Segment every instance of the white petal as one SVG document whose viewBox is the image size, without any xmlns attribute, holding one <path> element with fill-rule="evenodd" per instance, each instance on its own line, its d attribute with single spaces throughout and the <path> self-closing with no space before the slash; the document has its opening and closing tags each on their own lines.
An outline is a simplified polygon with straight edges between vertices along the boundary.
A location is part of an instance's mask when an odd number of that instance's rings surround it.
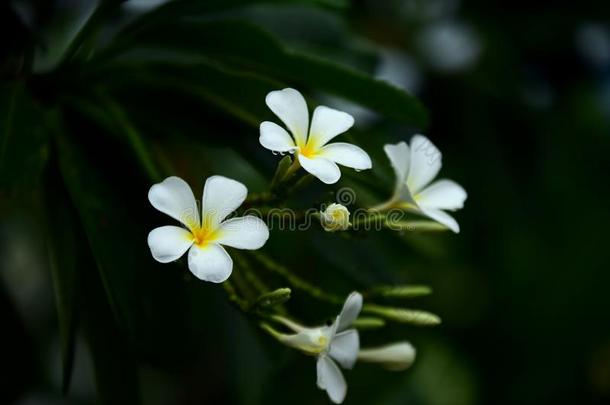
<svg viewBox="0 0 610 405">
<path fill-rule="evenodd" d="M 378 363 L 388 369 L 396 371 L 403 370 L 411 366 L 415 359 L 416 351 L 414 347 L 409 342 L 400 342 L 376 348 L 364 349 L 360 350 L 358 357 L 358 361 Z"/>
<path fill-rule="evenodd" d="M 343 133 L 353 126 L 354 122 L 354 118 L 350 114 L 324 106 L 319 106 L 314 111 L 312 119 L 308 142 L 312 143 L 317 147 L 321 147 L 327 143 L 333 138 L 342 133 Z"/>
<path fill-rule="evenodd" d="M 338 404 L 342 403 L 345 398 L 347 387 L 345 380 L 340 370 L 333 360 L 328 357 L 323 355 L 318 357 L 317 364 L 317 384 L 319 388 L 326 390 L 332 402 Z"/>
<path fill-rule="evenodd" d="M 456 220 L 450 215 L 443 211 L 439 209 L 420 207 L 423 214 L 427 216 L 444 225 L 455 233 L 459 233 L 460 229 L 458 224 Z"/>
<path fill-rule="evenodd" d="M 320 151 L 321 156 L 338 164 L 359 170 L 371 169 L 372 165 L 372 162 L 368 154 L 364 150 L 357 146 L 347 143 L 333 143 L 323 147 Z"/>
<path fill-rule="evenodd" d="M 215 283 L 220 283 L 226 281 L 231 274 L 233 263 L 231 258 L 222 246 L 214 243 L 201 247 L 195 244 L 190 248 L 188 256 L 188 265 L 191 272 L 199 279 Z"/>
<path fill-rule="evenodd" d="M 162 263 L 167 263 L 178 259 L 184 254 L 193 243 L 192 234 L 187 230 L 183 228 L 175 226 L 164 226 L 153 229 L 149 234 L 147 240 L 151 252 L 154 259 Z"/>
<path fill-rule="evenodd" d="M 442 163 L 441 164 L 442 155 L 436 146 L 427 138 L 421 135 L 414 135 L 411 141 L 410 149 L 411 153 L 410 162 L 410 167 L 407 178 L 407 184 L 410 190 L 413 195 L 417 194 L 420 190 L 433 180 L 440 170 Z"/>
<path fill-rule="evenodd" d="M 342 367 L 350 369 L 353 367 L 357 359 L 359 351 L 359 333 L 354 329 L 352 329 L 336 334 L 331 343 L 329 354 L 332 358 L 338 362 Z"/>
<path fill-rule="evenodd" d="M 362 308 L 363 300 L 361 294 L 357 292 L 352 292 L 347 298 L 345 302 L 341 312 L 338 317 L 338 324 L 337 331 L 341 331 L 344 330 L 351 325 L 354 320 L 358 317 Z"/>
<path fill-rule="evenodd" d="M 260 124 L 260 134 L 259 141 L 262 146 L 272 151 L 281 152 L 288 152 L 294 150 L 296 146 L 292 138 L 285 129 L 272 122 L 266 121 Z"/>
<path fill-rule="evenodd" d="M 408 145 L 404 142 L 400 142 L 396 144 L 387 144 L 384 146 L 384 150 L 390 161 L 391 165 L 395 171 L 396 179 L 396 191 L 398 194 L 398 188 L 405 184 L 407 178 L 410 162 L 410 155 L 411 153 Z"/>
<path fill-rule="evenodd" d="M 335 163 L 322 157 L 315 157 L 311 159 L 299 154 L 298 157 L 300 163 L 303 168 L 326 184 L 334 184 L 339 180 L 341 175 L 340 170 Z"/>
<path fill-rule="evenodd" d="M 292 133 L 298 145 L 304 145 L 307 138 L 309 119 L 307 104 L 301 93 L 294 89 L 290 88 L 270 92 L 266 97 L 266 104 L 282 121 Z"/>
<path fill-rule="evenodd" d="M 450 180 L 439 180 L 424 189 L 416 196 L 416 200 L 420 207 L 433 208 L 451 210 L 455 210 L 463 208 L 463 204 L 467 197 L 466 191 L 458 184 Z"/>
<path fill-rule="evenodd" d="M 150 189 L 148 195 L 149 200 L 156 209 L 164 213 L 181 222 L 191 229 L 198 227 L 200 225 L 199 214 L 195 198 L 191 189 L 185 181 L 178 177 L 173 176 L 167 178 L 160 183 L 153 185 Z"/>
<path fill-rule="evenodd" d="M 254 216 L 244 216 L 246 217 L 233 218 L 221 223 L 219 230 L 219 238 L 214 242 L 224 245 L 240 249 L 250 249 L 248 250 L 258 249 L 263 246 L 269 237 L 269 230 L 264 221 Z"/>
<path fill-rule="evenodd" d="M 247 188 L 241 183 L 235 180 L 216 175 L 208 178 L 205 183 L 202 200 L 202 224 L 212 229 L 216 229 L 222 220 L 223 220 L 240 206 L 247 197 Z"/>
</svg>

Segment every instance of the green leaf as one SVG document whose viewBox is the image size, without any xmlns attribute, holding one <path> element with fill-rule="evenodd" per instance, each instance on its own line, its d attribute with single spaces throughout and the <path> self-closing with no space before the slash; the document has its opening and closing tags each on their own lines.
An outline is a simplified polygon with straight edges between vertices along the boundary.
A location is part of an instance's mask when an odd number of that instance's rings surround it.
<svg viewBox="0 0 610 405">
<path fill-rule="evenodd" d="M 317 57 L 289 49 L 275 37 L 255 25 L 240 21 L 217 21 L 200 23 L 185 23 L 170 27 L 157 25 L 134 36 L 128 40 L 118 42 L 116 47 L 99 56 L 102 60 L 120 52 L 140 46 L 148 48 L 182 50 L 206 56 L 236 69 L 253 72 L 303 88 L 310 88 L 324 91 L 345 98 L 372 109 L 390 118 L 420 127 L 425 127 L 427 120 L 427 113 L 417 99 L 404 91 L 385 82 L 374 79 L 354 69 Z"/>
<path fill-rule="evenodd" d="M 62 355 L 62 390 L 64 394 L 68 392 L 73 364 L 76 327 L 78 269 L 83 267 L 83 252 L 87 250 L 87 245 L 83 246 L 82 232 L 78 223 L 77 215 L 70 201 L 61 179 L 59 171 L 54 163 L 49 168 L 46 178 L 44 193 L 45 198 L 47 230 L 46 235 L 55 300 L 57 313 Z"/>
<path fill-rule="evenodd" d="M 171 21 L 174 23 L 182 17 L 188 16 L 189 17 L 204 16 L 214 13 L 237 9 L 258 4 L 296 5 L 300 4 L 325 6 L 337 9 L 343 9 L 347 8 L 349 4 L 349 0 L 208 0 L 204 1 L 198 0 L 184 0 L 182 1 L 169 1 L 162 6 L 150 12 L 145 14 L 127 26 L 124 31 L 118 34 L 122 36 L 154 25 L 157 23 Z"/>
<path fill-rule="evenodd" d="M 136 322 L 135 301 L 132 289 L 137 285 L 134 268 L 138 265 L 135 260 L 127 241 L 133 241 L 129 234 L 130 227 L 120 225 L 128 222 L 128 213 L 121 209 L 121 204 L 116 193 L 93 168 L 85 158 L 85 153 L 62 134 L 58 134 L 58 150 L 61 173 L 72 200 L 79 213 L 80 220 L 85 230 L 86 234 L 108 296 L 108 299 L 120 325 L 125 328 L 127 334 L 132 336 L 136 333 L 133 329 Z"/>
<path fill-rule="evenodd" d="M 114 94 L 116 99 L 122 99 L 125 93 L 132 93 L 141 88 L 161 94 L 165 91 L 178 92 L 198 99 L 256 128 L 265 117 L 270 117 L 270 112 L 264 103 L 265 96 L 271 91 L 284 85 L 261 75 L 228 68 L 216 62 L 199 57 L 189 63 L 184 61 L 167 62 L 167 56 L 162 54 L 134 60 L 130 59 L 95 72 L 90 76 L 93 81 L 103 78 L 116 77 L 123 79 L 106 81 L 108 90 Z"/>
<path fill-rule="evenodd" d="M 42 124 L 41 115 L 38 108 L 29 97 L 22 85 L 0 86 L 0 195 L 4 193 L 16 193 L 33 189 L 37 187 L 44 166 L 48 158 L 48 136 Z"/>
<path fill-rule="evenodd" d="M 85 339 L 89 347 L 93 361 L 98 400 L 102 404 L 107 405 L 123 403 L 136 405 L 140 403 L 139 383 L 137 372 L 137 364 L 128 342 L 120 330 L 106 299 L 103 285 L 92 258 L 88 255 L 88 262 L 81 268 L 82 274 L 80 286 L 81 292 L 80 302 L 82 300 L 81 323 Z"/>
</svg>

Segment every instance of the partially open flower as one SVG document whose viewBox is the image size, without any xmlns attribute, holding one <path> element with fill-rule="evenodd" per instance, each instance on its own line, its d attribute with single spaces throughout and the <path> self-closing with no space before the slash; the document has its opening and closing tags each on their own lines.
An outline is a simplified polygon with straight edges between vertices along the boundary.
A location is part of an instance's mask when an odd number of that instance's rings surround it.
<svg viewBox="0 0 610 405">
<path fill-rule="evenodd" d="M 332 139 L 348 130 L 354 123 L 353 117 L 347 113 L 324 106 L 320 106 L 315 109 L 310 124 L 307 103 L 299 91 L 291 88 L 286 89 L 270 92 L 266 98 L 266 104 L 283 122 L 289 130 L 290 134 L 282 127 L 272 122 L 266 121 L 260 125 L 260 136 L 259 140 L 262 146 L 272 151 L 282 153 L 287 152 L 296 154 L 297 161 L 305 170 L 325 183 L 330 184 L 336 183 L 340 179 L 341 173 L 337 164 L 360 170 L 369 169 L 373 166 L 369 155 L 362 149 L 352 144 L 339 142 L 328 144 Z"/>
<path fill-rule="evenodd" d="M 336 318 L 332 325 L 313 328 L 304 327 L 283 317 L 276 317 L 276 320 L 293 330 L 295 334 L 289 335 L 274 333 L 275 337 L 283 343 L 310 355 L 317 356 L 317 384 L 320 389 L 326 390 L 332 402 L 337 403 L 342 403 L 346 395 L 347 385 L 341 371 L 335 362 L 339 363 L 343 368 L 352 369 L 357 359 L 359 351 L 359 335 L 357 329 L 347 329 L 358 316 L 362 307 L 362 295 L 353 291 L 346 300 L 341 312 Z"/>
<path fill-rule="evenodd" d="M 399 207 L 409 209 L 433 219 L 455 232 L 459 233 L 459 226 L 456 220 L 444 211 L 454 211 L 462 208 L 467 196 L 466 191 L 458 184 L 450 180 L 443 179 L 432 182 L 439 172 L 442 165 L 441 160 L 441 153 L 429 139 L 421 135 L 414 135 L 409 146 L 404 142 L 385 145 L 384 149 L 396 174 L 396 184 L 394 194 L 388 203 L 383 204 L 384 207 Z"/>
<path fill-rule="evenodd" d="M 349 220 L 350 214 L 349 210 L 344 206 L 340 204 L 334 203 L 328 206 L 325 210 L 320 212 L 320 219 L 322 227 L 327 231 L 330 232 L 347 230 L 351 225 Z"/>
<path fill-rule="evenodd" d="M 162 263 L 167 263 L 178 259 L 188 250 L 188 268 L 199 279 L 216 283 L 221 283 L 229 277 L 232 271 L 233 261 L 222 245 L 240 249 L 254 250 L 263 246 L 269 237 L 268 227 L 261 219 L 252 216 L 224 219 L 242 204 L 247 195 L 247 188 L 240 182 L 221 176 L 212 176 L 206 180 L 203 193 L 201 219 L 192 190 L 186 182 L 178 177 L 170 177 L 150 188 L 148 195 L 149 200 L 155 208 L 181 222 L 186 227 L 170 226 L 163 226 L 152 230 L 148 236 L 148 244 L 154 259 Z"/>
</svg>

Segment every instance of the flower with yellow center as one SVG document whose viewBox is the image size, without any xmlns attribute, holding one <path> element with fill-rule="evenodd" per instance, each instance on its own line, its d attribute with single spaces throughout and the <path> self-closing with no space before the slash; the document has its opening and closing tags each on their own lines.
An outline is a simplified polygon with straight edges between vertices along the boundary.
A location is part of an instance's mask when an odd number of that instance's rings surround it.
<svg viewBox="0 0 610 405">
<path fill-rule="evenodd" d="M 358 356 L 360 347 L 358 330 L 354 329 L 347 329 L 358 316 L 361 310 L 363 301 L 361 294 L 353 291 L 346 300 L 341 312 L 336 318 L 332 325 L 313 328 L 305 327 L 282 317 L 274 318 L 297 333 L 290 335 L 279 334 L 275 336 L 283 343 L 307 354 L 317 357 L 317 384 L 320 389 L 326 390 L 333 403 L 343 403 L 347 389 L 347 385 L 341 371 L 335 362 L 339 363 L 343 368 L 350 369 L 354 366 Z"/>
<path fill-rule="evenodd" d="M 328 144 L 335 137 L 345 132 L 354 125 L 354 120 L 351 115 L 325 106 L 318 106 L 314 111 L 310 126 L 308 108 L 305 100 L 299 91 L 291 88 L 270 92 L 266 98 L 266 105 L 279 117 L 289 130 L 291 135 L 283 128 L 273 122 L 265 121 L 260 126 L 260 136 L 259 140 L 262 146 L 272 151 L 282 153 L 296 153 L 297 162 L 308 172 L 327 184 L 334 184 L 340 179 L 341 173 L 337 164 L 360 170 L 370 169 L 372 165 L 371 159 L 365 151 L 355 145 L 340 142 Z"/>
<path fill-rule="evenodd" d="M 201 219 L 193 192 L 187 183 L 179 177 L 170 177 L 150 188 L 148 197 L 153 207 L 181 222 L 186 227 L 170 226 L 163 226 L 152 230 L 148 236 L 148 244 L 154 259 L 162 263 L 166 263 L 177 260 L 188 250 L 188 268 L 199 279 L 216 283 L 224 282 L 231 274 L 233 265 L 232 260 L 222 245 L 240 249 L 257 249 L 263 246 L 269 237 L 268 227 L 262 220 L 253 216 L 224 219 L 242 204 L 247 195 L 247 188 L 240 182 L 221 176 L 212 176 L 206 180 L 203 193 Z"/>
<path fill-rule="evenodd" d="M 409 146 L 404 142 L 385 145 L 384 150 L 387 155 L 396 174 L 396 182 L 394 194 L 388 202 L 372 208 L 378 210 L 396 207 L 407 209 L 431 218 L 455 232 L 459 233 L 459 226 L 456 220 L 445 211 L 454 211 L 463 207 L 467 194 L 463 187 L 453 181 L 445 179 L 434 181 L 442 166 L 441 160 L 442 156 L 439 150 L 429 139 L 422 135 L 414 135 Z"/>
</svg>

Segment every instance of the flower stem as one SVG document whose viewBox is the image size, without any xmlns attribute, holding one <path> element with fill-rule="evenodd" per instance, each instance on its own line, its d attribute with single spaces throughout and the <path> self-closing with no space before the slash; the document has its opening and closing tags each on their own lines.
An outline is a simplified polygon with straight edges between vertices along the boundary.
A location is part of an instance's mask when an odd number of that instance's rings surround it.
<svg viewBox="0 0 610 405">
<path fill-rule="evenodd" d="M 224 289 L 227 294 L 229 300 L 238 306 L 243 312 L 247 312 L 249 308 L 249 305 L 247 301 L 240 297 L 231 281 L 227 281 L 223 282 L 222 285 Z"/>
<path fill-rule="evenodd" d="M 296 153 L 294 155 L 294 159 L 291 166 L 287 169 L 284 175 L 280 181 L 281 182 L 283 182 L 288 179 L 297 171 L 301 168 L 301 166 Z"/>
<path fill-rule="evenodd" d="M 342 304 L 344 300 L 339 297 L 329 293 L 317 287 L 305 280 L 295 275 L 291 271 L 277 263 L 268 257 L 261 253 L 256 251 L 252 251 L 251 254 L 261 265 L 270 271 L 282 277 L 295 288 L 305 292 L 311 296 L 320 300 L 323 301 L 335 304 Z"/>
<path fill-rule="evenodd" d="M 246 281 L 250 284 L 260 293 L 265 293 L 269 290 L 262 280 L 259 278 L 250 265 L 250 264 L 242 254 L 237 252 L 233 252 L 233 256 L 235 257 L 237 264 L 241 269 Z"/>
<path fill-rule="evenodd" d="M 396 202 L 393 198 L 389 200 L 382 203 L 369 208 L 368 207 L 368 211 L 372 212 L 376 212 L 385 211 L 396 207 Z"/>
</svg>

